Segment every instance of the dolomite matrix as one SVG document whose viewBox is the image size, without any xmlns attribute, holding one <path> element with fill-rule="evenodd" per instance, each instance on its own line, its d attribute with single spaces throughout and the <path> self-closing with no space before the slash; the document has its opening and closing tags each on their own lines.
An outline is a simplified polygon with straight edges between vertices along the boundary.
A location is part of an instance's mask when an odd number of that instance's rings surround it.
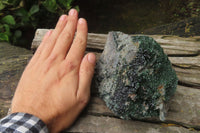
<svg viewBox="0 0 200 133">
<path fill-rule="evenodd" d="M 123 119 L 140 119 L 152 117 L 158 117 L 162 120 L 165 120 L 165 106 L 167 102 L 172 97 L 175 92 L 178 80 L 175 72 L 172 68 L 170 61 L 168 59 L 167 55 L 164 54 L 163 50 L 158 43 L 151 38 L 147 36 L 130 36 L 121 32 L 109 32 L 107 42 L 105 46 L 104 50 L 98 62 L 97 61 L 96 71 L 94 79 L 95 84 L 98 89 L 100 96 L 105 102 L 108 108 L 112 110 L 116 115 Z"/>
</svg>

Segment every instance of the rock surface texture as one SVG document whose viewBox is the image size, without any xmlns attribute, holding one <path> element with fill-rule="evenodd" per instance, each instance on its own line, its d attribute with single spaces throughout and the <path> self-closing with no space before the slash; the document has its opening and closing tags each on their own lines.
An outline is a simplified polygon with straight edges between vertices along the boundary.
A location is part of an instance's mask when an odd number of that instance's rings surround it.
<svg viewBox="0 0 200 133">
<path fill-rule="evenodd" d="M 29 60 L 32 56 L 32 52 L 26 49 L 14 46 L 4 42 L 0 42 L 0 117 L 2 117 L 6 115 L 9 107 L 10 107 L 11 100 L 13 96 L 14 92 L 19 80 L 22 73 L 25 67 Z"/>
<path fill-rule="evenodd" d="M 178 80 L 175 72 L 172 68 L 170 61 L 168 59 L 167 55 L 164 54 L 163 50 L 158 43 L 151 38 L 146 36 L 130 36 L 126 34 L 119 32 L 110 32 L 103 52 L 98 62 L 97 62 L 95 78 L 94 79 L 95 84 L 98 88 L 101 97 L 105 102 L 108 107 L 118 116 L 123 119 L 141 119 L 151 117 L 158 117 L 158 115 L 161 120 L 165 120 L 166 104 L 168 100 L 172 97 L 175 92 Z"/>
</svg>

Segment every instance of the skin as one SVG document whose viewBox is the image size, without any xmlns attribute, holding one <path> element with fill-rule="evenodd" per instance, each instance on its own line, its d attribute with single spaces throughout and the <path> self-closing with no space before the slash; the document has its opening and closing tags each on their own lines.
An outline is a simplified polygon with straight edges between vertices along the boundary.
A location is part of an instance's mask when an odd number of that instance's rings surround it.
<svg viewBox="0 0 200 133">
<path fill-rule="evenodd" d="M 50 132 L 58 132 L 68 127 L 72 124 L 88 102 L 90 95 L 90 87 L 94 71 L 95 64 L 96 58 L 94 54 L 90 53 L 84 56 L 85 48 L 86 50 L 87 34 L 87 24 L 86 20 L 82 18 L 78 19 L 78 13 L 75 9 L 71 9 L 68 15 L 62 15 L 59 20 L 54 30 L 50 30 L 44 37 L 42 42 L 23 73 L 16 90 L 13 100 L 11 110 L 12 113 L 18 112 L 22 112 L 31 114 L 39 118 L 45 122 Z M 76 36 L 74 37 L 75 32 L 76 32 Z"/>
</svg>

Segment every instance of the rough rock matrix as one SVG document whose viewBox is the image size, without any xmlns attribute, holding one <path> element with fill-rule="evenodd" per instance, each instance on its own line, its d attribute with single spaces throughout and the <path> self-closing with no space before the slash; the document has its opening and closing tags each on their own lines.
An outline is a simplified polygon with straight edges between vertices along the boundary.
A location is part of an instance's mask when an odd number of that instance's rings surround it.
<svg viewBox="0 0 200 133">
<path fill-rule="evenodd" d="M 164 54 L 163 50 L 158 43 L 151 38 L 146 36 L 130 36 L 121 32 L 110 32 L 103 52 L 97 64 L 96 69 L 96 73 L 94 78 L 95 84 L 99 91 L 100 97 L 104 100 L 106 104 L 115 114 L 123 119 L 141 119 L 151 117 L 155 117 L 159 116 L 161 120 L 165 120 L 165 104 L 171 97 L 174 93 L 176 89 L 178 79 L 166 54 Z"/>
</svg>

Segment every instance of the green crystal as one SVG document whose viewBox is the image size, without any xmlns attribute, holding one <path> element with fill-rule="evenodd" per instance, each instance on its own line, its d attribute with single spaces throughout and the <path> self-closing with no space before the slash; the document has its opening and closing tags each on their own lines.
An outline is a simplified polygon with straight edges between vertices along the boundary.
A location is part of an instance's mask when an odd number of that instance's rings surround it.
<svg viewBox="0 0 200 133">
<path fill-rule="evenodd" d="M 178 80 L 175 72 L 172 68 L 172 66 L 167 56 L 163 51 L 159 44 L 151 38 L 147 36 L 130 36 L 125 34 L 121 32 L 110 32 L 103 52 L 97 64 L 96 69 L 94 80 L 95 84 L 98 89 L 100 96 L 105 102 L 108 108 L 112 110 L 116 115 L 123 119 L 140 119 L 152 117 L 160 117 L 161 121 L 165 119 L 165 113 L 166 111 L 165 106 L 167 102 L 172 97 L 175 92 L 177 85 Z"/>
</svg>

